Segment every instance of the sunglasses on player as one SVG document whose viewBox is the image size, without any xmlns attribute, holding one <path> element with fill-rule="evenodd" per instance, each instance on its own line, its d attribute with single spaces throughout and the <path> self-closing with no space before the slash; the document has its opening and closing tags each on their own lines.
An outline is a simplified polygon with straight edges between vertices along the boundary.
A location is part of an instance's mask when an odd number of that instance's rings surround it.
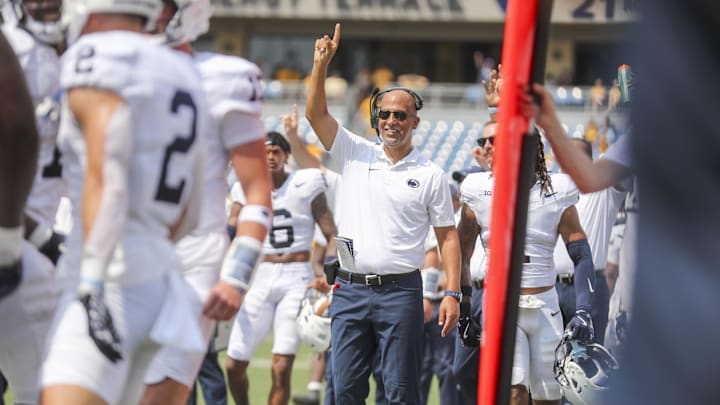
<svg viewBox="0 0 720 405">
<path fill-rule="evenodd" d="M 485 146 L 488 141 L 491 144 L 489 145 L 494 145 L 494 136 L 488 136 L 490 137 L 479 138 L 477 139 L 477 143 L 481 148 Z"/>
<path fill-rule="evenodd" d="M 379 118 L 384 119 L 388 119 L 392 113 L 394 116 L 397 121 L 404 121 L 408 118 L 408 113 L 403 111 L 395 111 L 383 110 L 379 110 L 378 113 Z"/>
</svg>

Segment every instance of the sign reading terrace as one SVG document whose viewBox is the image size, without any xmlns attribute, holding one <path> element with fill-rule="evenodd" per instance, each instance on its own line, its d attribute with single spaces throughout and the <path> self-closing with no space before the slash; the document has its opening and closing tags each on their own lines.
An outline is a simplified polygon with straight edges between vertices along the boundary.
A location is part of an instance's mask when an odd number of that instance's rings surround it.
<svg viewBox="0 0 720 405">
<path fill-rule="evenodd" d="M 392 20 L 399 21 L 430 20 L 435 21 L 503 22 L 505 18 L 505 8 L 507 0 L 212 0 L 215 16 L 230 17 L 250 17 L 320 19 Z M 556 0 L 553 11 L 552 21 L 556 23 L 605 23 L 634 21 L 638 16 L 638 0 Z"/>
</svg>

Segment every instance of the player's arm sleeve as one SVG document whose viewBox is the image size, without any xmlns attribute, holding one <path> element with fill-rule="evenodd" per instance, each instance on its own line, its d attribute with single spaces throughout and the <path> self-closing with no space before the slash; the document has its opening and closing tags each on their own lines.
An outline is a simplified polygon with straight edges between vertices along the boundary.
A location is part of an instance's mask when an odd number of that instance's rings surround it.
<svg viewBox="0 0 720 405">
<path fill-rule="evenodd" d="M 572 260 L 575 266 L 574 284 L 576 296 L 576 309 L 590 311 L 592 306 L 592 298 L 595 288 L 595 275 L 590 246 L 586 238 L 570 242 L 566 245 L 568 253 Z"/>
</svg>

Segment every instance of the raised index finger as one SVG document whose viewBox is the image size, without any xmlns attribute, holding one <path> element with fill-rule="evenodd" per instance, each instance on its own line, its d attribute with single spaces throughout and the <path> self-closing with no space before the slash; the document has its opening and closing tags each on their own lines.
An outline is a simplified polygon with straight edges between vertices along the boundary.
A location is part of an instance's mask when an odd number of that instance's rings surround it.
<svg viewBox="0 0 720 405">
<path fill-rule="evenodd" d="M 335 28 L 334 34 L 332 39 L 333 43 L 337 46 L 339 46 L 341 35 L 341 27 L 340 23 L 336 23 Z"/>
</svg>

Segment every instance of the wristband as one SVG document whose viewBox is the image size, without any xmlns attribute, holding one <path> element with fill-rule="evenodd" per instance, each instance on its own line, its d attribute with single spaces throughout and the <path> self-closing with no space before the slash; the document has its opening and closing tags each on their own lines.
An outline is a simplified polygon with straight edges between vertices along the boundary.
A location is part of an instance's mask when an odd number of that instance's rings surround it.
<svg viewBox="0 0 720 405">
<path fill-rule="evenodd" d="M 0 227 L 0 266 L 6 266 L 16 262 L 22 255 L 22 245 L 24 230 L 22 226 L 12 228 Z"/>
<path fill-rule="evenodd" d="M 423 288 L 423 298 L 430 299 L 435 299 L 437 296 L 438 285 L 440 276 L 440 272 L 435 268 L 431 267 L 422 270 L 421 273 Z"/>
<path fill-rule="evenodd" d="M 222 266 L 221 275 L 221 280 L 237 288 L 243 293 L 247 291 L 253 274 L 258 264 L 262 250 L 262 243 L 254 238 L 247 236 L 240 236 L 233 240 L 227 253 Z"/>
<path fill-rule="evenodd" d="M 266 207 L 262 205 L 256 204 L 250 204 L 246 205 L 242 208 L 238 217 L 238 225 L 242 222 L 254 222 L 264 226 L 266 229 L 270 229 L 272 226 L 272 216 L 270 210 Z"/>
<path fill-rule="evenodd" d="M 461 301 L 462 297 L 462 293 L 457 291 L 453 291 L 447 290 L 444 292 L 444 296 L 448 296 L 452 297 L 458 301 L 459 302 Z"/>
<path fill-rule="evenodd" d="M 92 289 L 101 288 L 104 283 L 107 265 L 99 258 L 85 254 L 82 258 L 81 265 L 81 282 L 78 291 L 83 292 L 88 292 Z"/>
</svg>

